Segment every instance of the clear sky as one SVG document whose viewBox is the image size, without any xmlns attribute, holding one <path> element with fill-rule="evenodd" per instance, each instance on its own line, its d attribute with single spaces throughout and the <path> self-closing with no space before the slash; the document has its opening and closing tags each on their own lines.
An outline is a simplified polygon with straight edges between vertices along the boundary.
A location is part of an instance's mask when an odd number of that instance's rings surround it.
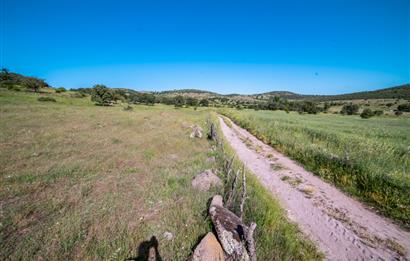
<svg viewBox="0 0 410 261">
<path fill-rule="evenodd" d="M 253 93 L 277 90 L 286 90 L 309 94 L 333 94 L 382 88 L 410 82 L 410 0 L 340 0 L 240 1 L 163 0 L 109 1 L 1 0 L 1 49 L 0 66 L 21 73 L 45 78 L 52 86 L 85 87 L 100 83 L 113 87 L 124 87 L 139 90 L 160 90 L 190 88 L 204 89 L 224 93 Z"/>
</svg>

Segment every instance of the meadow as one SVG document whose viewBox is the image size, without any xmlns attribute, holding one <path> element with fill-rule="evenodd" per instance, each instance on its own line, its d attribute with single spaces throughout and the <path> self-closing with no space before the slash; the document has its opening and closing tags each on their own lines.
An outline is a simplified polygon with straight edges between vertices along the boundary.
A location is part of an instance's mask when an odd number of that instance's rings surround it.
<svg viewBox="0 0 410 261">
<path fill-rule="evenodd" d="M 146 246 L 157 241 L 159 253 L 164 260 L 186 260 L 202 236 L 212 229 L 207 210 L 210 198 L 216 193 L 224 193 L 219 188 L 206 192 L 198 192 L 191 187 L 192 177 L 206 169 L 218 167 L 219 161 L 212 162 L 207 159 L 218 154 L 207 139 L 189 139 L 190 125 L 197 124 L 205 128 L 206 119 L 216 116 L 207 108 L 176 108 L 164 105 L 147 106 L 143 105 L 132 106 L 134 110 L 124 111 L 125 104 L 106 107 L 93 105 L 89 97 L 77 98 L 70 93 L 36 93 L 16 92 L 0 89 L 0 219 L 0 260 L 61 259 L 92 260 L 123 260 L 128 258 L 139 260 L 146 254 Z M 302 236 L 295 225 L 289 223 L 277 201 L 271 198 L 255 179 L 250 178 L 248 184 L 249 198 L 244 217 L 258 224 L 256 240 L 258 256 L 262 259 L 291 260 L 318 260 L 321 256 L 312 243 Z M 53 97 L 55 101 L 38 102 L 40 96 Z"/>
<path fill-rule="evenodd" d="M 222 109 L 220 112 L 251 132 L 265 142 L 297 161 L 317 175 L 341 188 L 345 192 L 362 200 L 383 214 L 392 218 L 406 227 L 410 227 L 410 118 L 405 115 L 400 117 L 390 116 L 383 116 L 370 119 L 362 119 L 358 116 L 347 116 L 328 114 L 309 115 L 279 111 L 265 111 Z"/>
</svg>

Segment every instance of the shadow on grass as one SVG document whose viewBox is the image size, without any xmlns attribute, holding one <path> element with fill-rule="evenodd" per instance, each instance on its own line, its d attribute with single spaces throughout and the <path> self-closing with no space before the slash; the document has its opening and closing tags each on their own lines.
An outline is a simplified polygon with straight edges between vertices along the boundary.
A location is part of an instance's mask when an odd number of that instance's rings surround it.
<svg viewBox="0 0 410 261">
<path fill-rule="evenodd" d="M 138 256 L 127 259 L 125 260 L 134 261 L 148 261 L 146 260 L 153 261 L 162 261 L 162 259 L 159 253 L 158 248 L 158 241 L 156 237 L 154 236 L 153 235 L 149 241 L 144 241 L 139 245 L 138 250 Z"/>
</svg>

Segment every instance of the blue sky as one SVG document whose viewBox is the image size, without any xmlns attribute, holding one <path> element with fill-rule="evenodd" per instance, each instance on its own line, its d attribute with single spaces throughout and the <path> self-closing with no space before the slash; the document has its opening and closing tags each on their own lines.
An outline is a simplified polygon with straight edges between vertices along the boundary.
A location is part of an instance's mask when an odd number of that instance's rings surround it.
<svg viewBox="0 0 410 261">
<path fill-rule="evenodd" d="M 333 94 L 382 88 L 410 82 L 410 0 L 371 0 L 241 1 L 202 1 L 198 0 L 178 1 L 162 1 L 158 0 L 142 1 L 76 1 L 43 1 L 1 0 L 1 49 L 0 66 L 21 73 L 45 78 L 52 86 L 85 87 L 100 83 L 113 87 L 123 87 L 141 90 L 161 90 L 187 88 L 205 89 L 222 93 L 253 93 L 276 90 L 286 90 L 309 94 Z"/>
</svg>

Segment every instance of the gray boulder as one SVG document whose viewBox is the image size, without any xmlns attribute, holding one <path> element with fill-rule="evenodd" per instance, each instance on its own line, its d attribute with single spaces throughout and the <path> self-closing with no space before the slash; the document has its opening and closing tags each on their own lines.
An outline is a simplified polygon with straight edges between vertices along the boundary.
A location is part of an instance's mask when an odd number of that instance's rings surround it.
<svg viewBox="0 0 410 261">
<path fill-rule="evenodd" d="M 207 191 L 213 186 L 222 186 L 222 182 L 219 177 L 214 174 L 211 170 L 205 170 L 205 171 L 199 174 L 193 179 L 191 183 L 193 187 L 202 191 Z"/>
</svg>

